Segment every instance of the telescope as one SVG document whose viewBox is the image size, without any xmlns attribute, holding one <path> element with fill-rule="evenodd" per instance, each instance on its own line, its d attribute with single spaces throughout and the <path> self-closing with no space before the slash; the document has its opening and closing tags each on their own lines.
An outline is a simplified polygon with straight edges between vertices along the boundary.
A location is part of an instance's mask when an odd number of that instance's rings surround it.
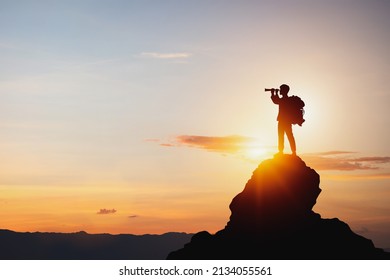
<svg viewBox="0 0 390 280">
<path fill-rule="evenodd" d="M 265 88 L 265 92 L 271 91 L 273 93 L 274 92 L 278 93 L 279 89 L 271 88 Z"/>
</svg>

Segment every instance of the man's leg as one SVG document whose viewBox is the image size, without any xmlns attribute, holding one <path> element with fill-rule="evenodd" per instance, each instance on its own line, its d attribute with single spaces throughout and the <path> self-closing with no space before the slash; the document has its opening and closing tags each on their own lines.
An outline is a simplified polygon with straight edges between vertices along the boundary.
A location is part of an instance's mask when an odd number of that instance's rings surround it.
<svg viewBox="0 0 390 280">
<path fill-rule="evenodd" d="M 292 130 L 292 126 L 291 124 L 287 124 L 286 126 L 285 124 L 285 129 L 287 137 L 289 141 L 292 153 L 295 154 L 296 154 L 296 145 Z"/>
<path fill-rule="evenodd" d="M 285 130 L 283 124 L 280 122 L 278 122 L 278 147 L 279 153 L 283 153 L 284 147 L 284 132 Z"/>
</svg>

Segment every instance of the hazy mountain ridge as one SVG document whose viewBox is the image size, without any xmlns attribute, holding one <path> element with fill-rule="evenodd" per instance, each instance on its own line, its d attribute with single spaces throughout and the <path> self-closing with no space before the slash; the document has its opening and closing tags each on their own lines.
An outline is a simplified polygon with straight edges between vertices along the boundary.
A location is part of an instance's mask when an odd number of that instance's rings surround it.
<svg viewBox="0 0 390 280">
<path fill-rule="evenodd" d="M 192 234 L 172 232 L 159 235 L 153 234 L 138 235 L 128 234 L 122 234 L 114 235 L 105 233 L 101 234 L 89 234 L 83 231 L 72 233 L 30 232 L 17 232 L 4 229 L 0 231 L 0 259 L 5 260 L 30 260 L 34 259 L 39 260 L 79 260 L 88 259 L 92 260 L 96 259 L 107 260 L 111 259 L 138 260 L 154 260 L 165 259 L 168 253 L 181 247 L 190 240 Z"/>
</svg>

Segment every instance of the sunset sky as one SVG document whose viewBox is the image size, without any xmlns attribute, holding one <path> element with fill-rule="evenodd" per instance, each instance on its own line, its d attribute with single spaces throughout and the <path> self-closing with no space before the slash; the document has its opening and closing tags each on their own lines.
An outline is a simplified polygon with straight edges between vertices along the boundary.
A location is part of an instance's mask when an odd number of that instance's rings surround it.
<svg viewBox="0 0 390 280">
<path fill-rule="evenodd" d="M 277 152 L 277 108 L 263 88 L 289 84 L 291 95 L 299 95 L 306 103 L 305 124 L 293 127 L 298 155 L 321 175 L 321 192 L 314 210 L 324 218 L 337 217 L 350 225 L 354 231 L 373 240 L 376 246 L 390 249 L 390 91 L 390 0 L 308 1 L 203 0 L 31 1 L 0 0 L 0 228 L 22 231 L 38 231 L 143 234 L 147 233 L 215 231 L 224 228 L 230 214 L 228 206 L 233 197 L 240 192 L 258 164 Z M 287 140 L 286 153 L 290 152 Z"/>
</svg>

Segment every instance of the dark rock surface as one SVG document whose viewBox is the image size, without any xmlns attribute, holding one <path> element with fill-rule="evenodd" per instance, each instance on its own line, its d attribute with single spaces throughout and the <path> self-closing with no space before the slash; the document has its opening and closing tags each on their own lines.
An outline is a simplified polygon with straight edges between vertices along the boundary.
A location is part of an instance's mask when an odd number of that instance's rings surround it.
<svg viewBox="0 0 390 280">
<path fill-rule="evenodd" d="M 225 228 L 213 235 L 205 231 L 195 234 L 190 242 L 181 249 L 170 253 L 167 259 L 390 259 L 390 254 L 374 246 L 372 241 L 354 233 L 347 224 L 337 219 L 322 219 L 320 215 L 311 211 L 321 190 L 319 187 L 320 177 L 316 171 L 310 168 L 297 156 L 285 155 L 279 155 L 261 163 L 247 183 L 243 191 L 234 197 L 230 205 L 231 214 L 230 219 Z"/>
</svg>

